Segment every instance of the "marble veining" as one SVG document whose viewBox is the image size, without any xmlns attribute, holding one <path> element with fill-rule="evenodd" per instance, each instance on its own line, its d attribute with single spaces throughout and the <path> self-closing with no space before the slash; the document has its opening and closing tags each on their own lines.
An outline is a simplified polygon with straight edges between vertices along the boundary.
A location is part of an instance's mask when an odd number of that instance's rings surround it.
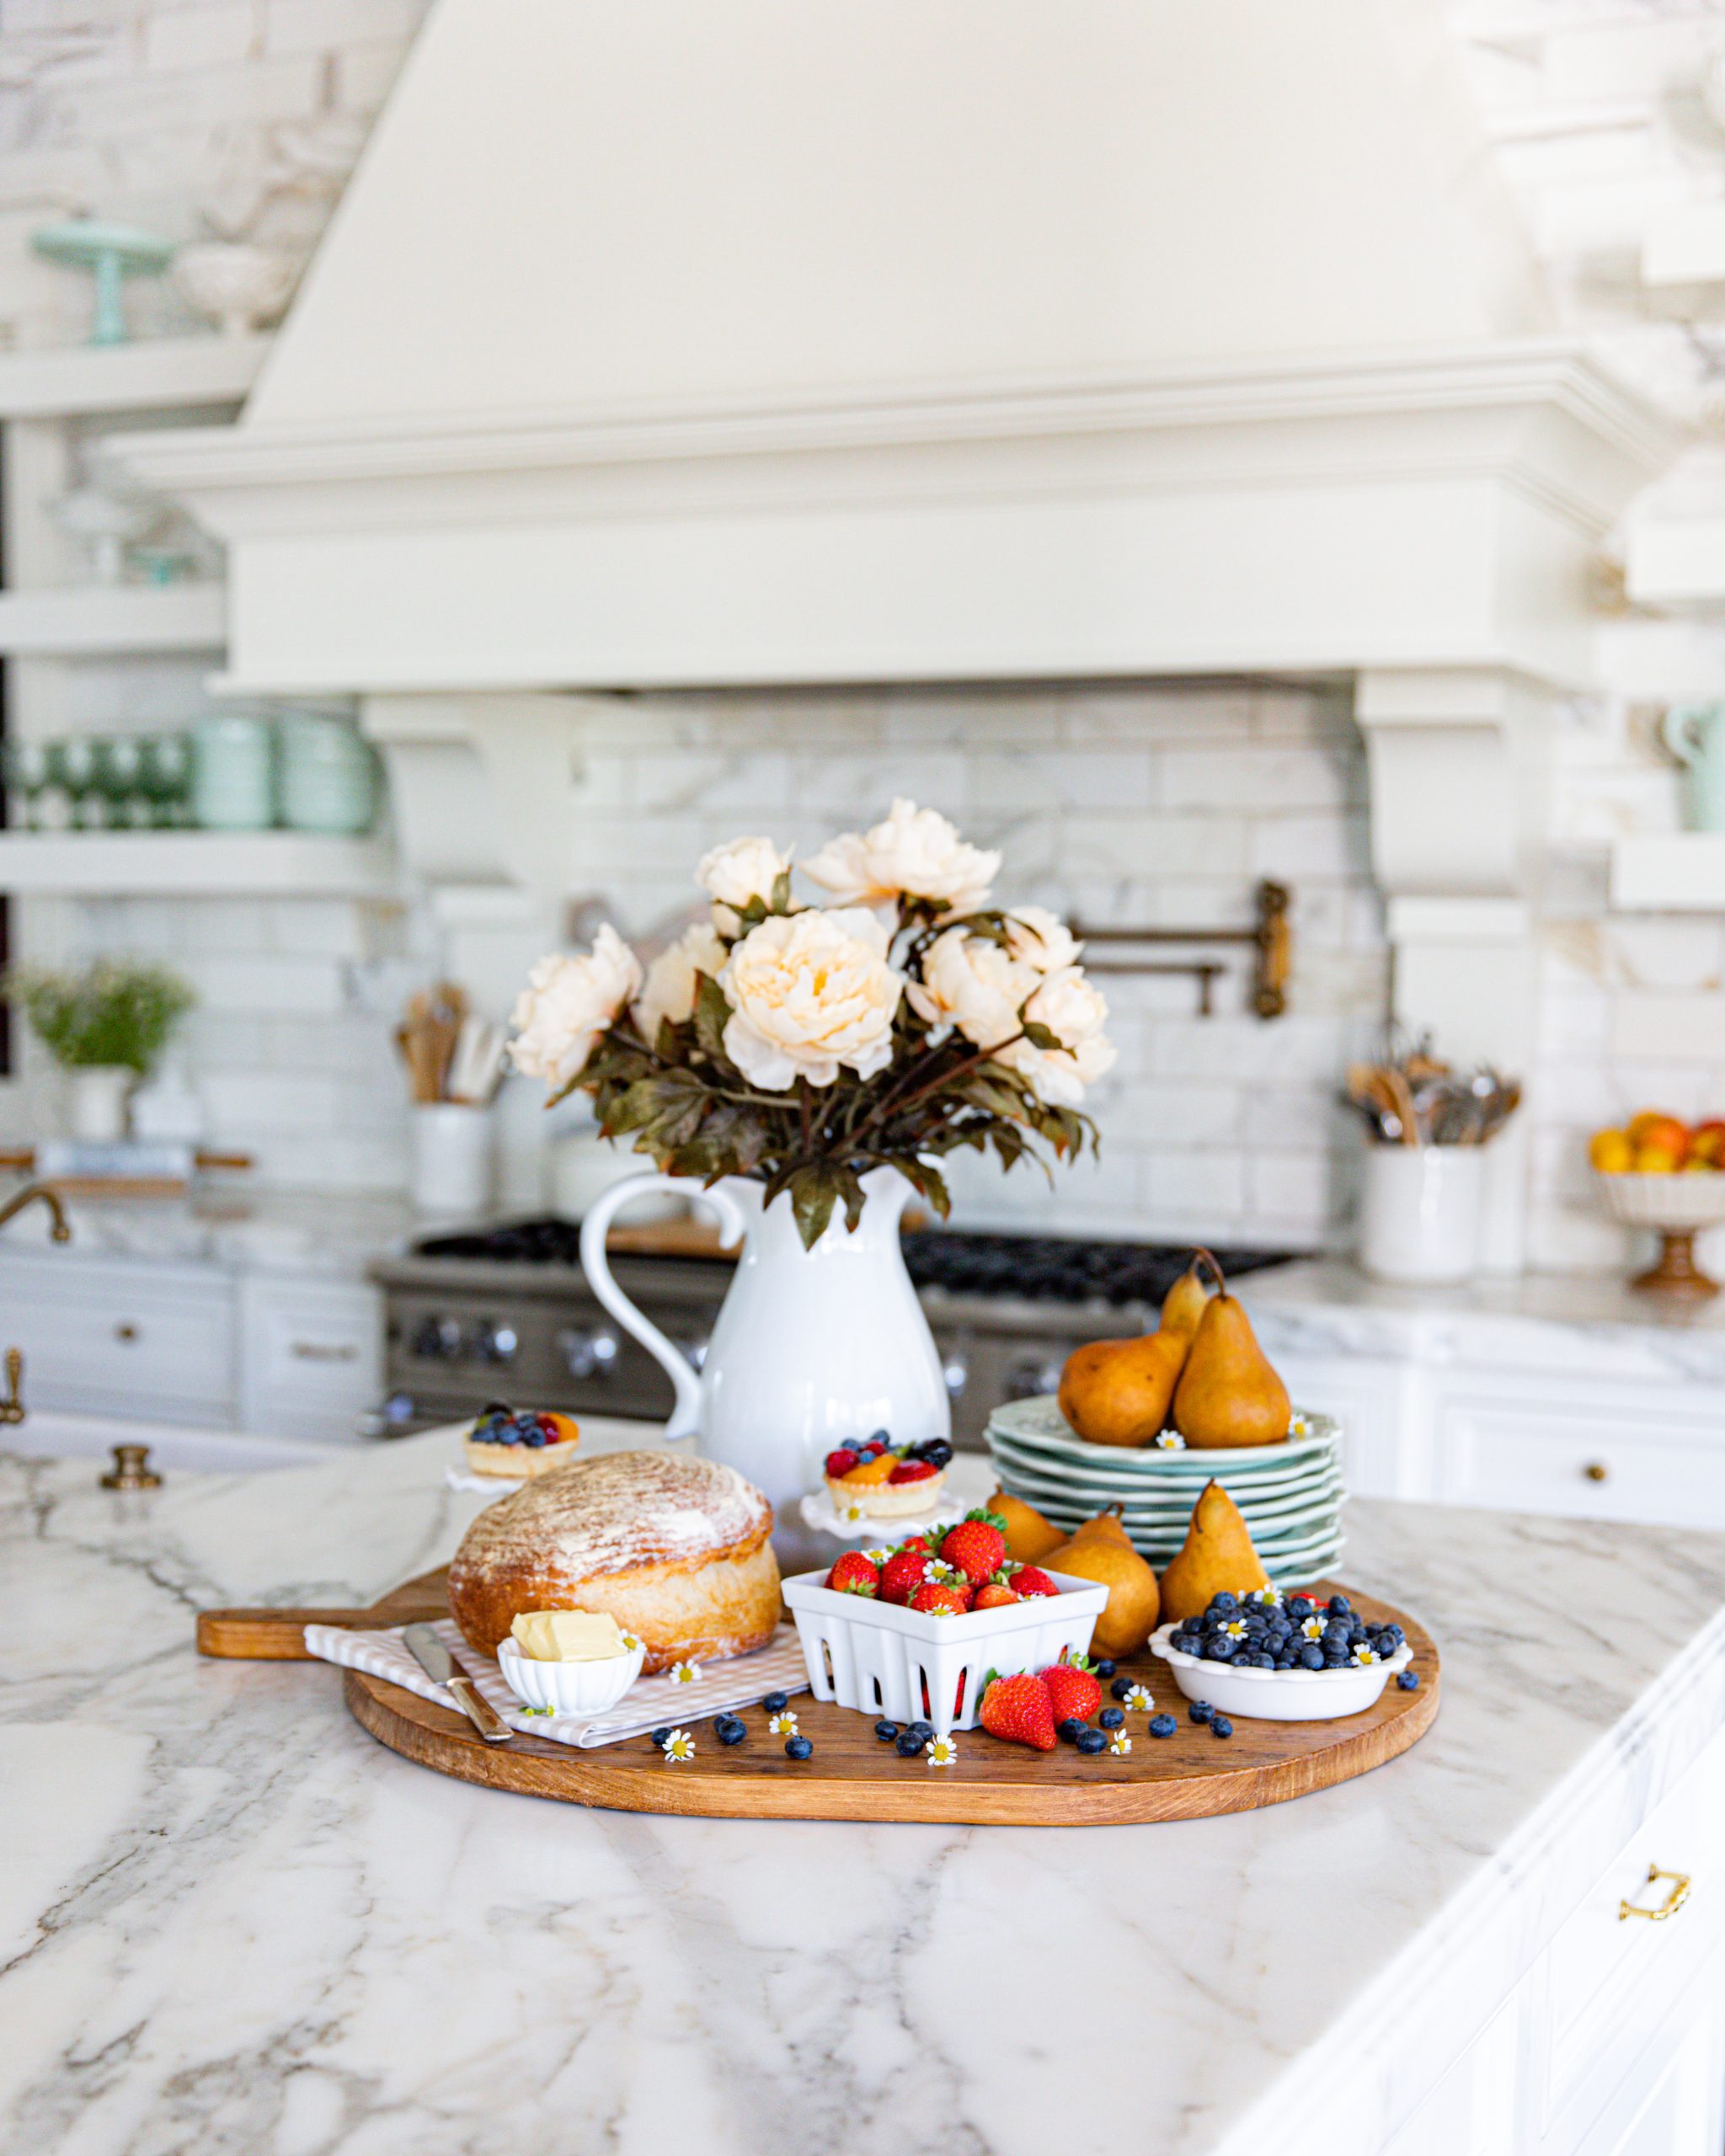
<svg viewBox="0 0 1725 2156">
<path fill-rule="evenodd" d="M 1720 1724 L 1725 1538 L 1362 1502 L 1350 1510 L 1349 1577 L 1417 1611 L 1443 1645 L 1447 1690 L 1434 1732 L 1407 1757 L 1348 1786 L 1255 1814 L 1158 1827 L 1049 1831 L 675 1820 L 584 1811 L 456 1785 L 385 1753 L 344 1716 L 334 1673 L 318 1666 L 200 1663 L 190 1646 L 193 1609 L 217 1601 L 361 1601 L 446 1555 L 479 1501 L 443 1487 L 448 1438 L 428 1438 L 264 1477 L 177 1477 L 153 1497 L 99 1492 L 88 1463 L 0 1458 L 0 1529 L 10 1620 L 0 1711 L 0 2150 L 86 2156 L 301 2156 L 602 2151 L 1044 2156 L 1050 2148 L 1228 2156 L 1285 2137 L 1351 2043 L 1348 2016 L 1380 2016 L 1469 1935 L 1474 1910 L 1613 1793 L 1619 1812 L 1650 1803 Z M 1445 2033 L 1425 2029 L 1405 2057 L 1410 2076 L 1434 2063 Z M 1075 2095 L 1075 2059 L 1107 2064 L 1096 2094 Z M 1627 1827 L 1602 1820 L 1608 1856 Z"/>
</svg>

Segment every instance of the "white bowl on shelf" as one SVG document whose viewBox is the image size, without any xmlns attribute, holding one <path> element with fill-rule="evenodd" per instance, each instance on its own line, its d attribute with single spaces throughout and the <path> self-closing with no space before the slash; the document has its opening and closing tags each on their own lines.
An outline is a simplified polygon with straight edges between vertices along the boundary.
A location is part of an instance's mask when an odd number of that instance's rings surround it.
<svg viewBox="0 0 1725 2156">
<path fill-rule="evenodd" d="M 1594 1171 L 1610 1210 L 1622 1224 L 1658 1231 L 1698 1230 L 1725 1221 L 1725 1171 L 1717 1170 L 1695 1172 Z"/>
<path fill-rule="evenodd" d="M 500 1641 L 496 1652 L 499 1669 L 510 1690 L 527 1706 L 568 1716 L 589 1716 L 606 1712 L 622 1700 L 640 1674 L 645 1646 L 638 1638 L 628 1652 L 597 1660 L 553 1662 L 525 1656 L 511 1637 Z"/>
<path fill-rule="evenodd" d="M 1242 1668 L 1174 1649 L 1170 1643 L 1174 1626 L 1172 1622 L 1159 1628 L 1150 1642 L 1151 1651 L 1167 1662 L 1180 1691 L 1188 1700 L 1204 1700 L 1227 1716 L 1289 1721 L 1331 1721 L 1365 1711 L 1375 1705 L 1390 1680 L 1410 1665 L 1414 1651 L 1405 1641 L 1391 1657 L 1370 1664 L 1324 1671 Z"/>
</svg>

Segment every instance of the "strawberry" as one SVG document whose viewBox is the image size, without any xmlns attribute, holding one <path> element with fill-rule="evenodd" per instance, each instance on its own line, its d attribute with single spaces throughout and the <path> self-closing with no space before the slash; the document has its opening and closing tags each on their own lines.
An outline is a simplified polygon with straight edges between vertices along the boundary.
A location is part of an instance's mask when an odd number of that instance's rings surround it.
<svg viewBox="0 0 1725 2156">
<path fill-rule="evenodd" d="M 996 1678 L 986 1686 L 979 1715 L 983 1727 L 991 1735 L 1044 1751 L 1054 1751 L 1057 1743 L 1055 1712 L 1047 1688 L 1039 1678 L 1028 1673 Z"/>
<path fill-rule="evenodd" d="M 895 1467 L 888 1479 L 892 1485 L 909 1484 L 934 1476 L 941 1471 L 930 1461 L 907 1459 Z"/>
<path fill-rule="evenodd" d="M 1102 1699 L 1101 1685 L 1092 1674 L 1065 1663 L 1056 1663 L 1038 1673 L 1053 1703 L 1055 1724 L 1069 1717 L 1086 1721 L 1099 1709 Z"/>
<path fill-rule="evenodd" d="M 858 1464 L 859 1454 L 850 1447 L 841 1447 L 828 1454 L 824 1462 L 824 1470 L 826 1476 L 835 1479 L 841 1479 Z"/>
<path fill-rule="evenodd" d="M 924 1534 L 917 1534 L 905 1539 L 898 1547 L 900 1553 L 920 1553 L 926 1557 L 931 1554 L 929 1541 Z"/>
<path fill-rule="evenodd" d="M 969 1605 L 964 1595 L 956 1588 L 930 1580 L 920 1587 L 911 1599 L 910 1606 L 912 1609 L 927 1613 L 948 1614 L 965 1614 Z"/>
<path fill-rule="evenodd" d="M 1052 1580 L 1046 1572 L 1033 1566 L 1023 1566 L 1010 1575 L 1011 1583 L 1021 1599 L 1039 1597 L 1052 1597 L 1058 1592 Z"/>
<path fill-rule="evenodd" d="M 975 1586 L 985 1582 L 1001 1566 L 1007 1553 L 1004 1535 L 984 1517 L 967 1518 L 948 1531 L 939 1547 L 943 1560 L 960 1568 Z"/>
<path fill-rule="evenodd" d="M 829 1574 L 825 1585 L 837 1591 L 855 1593 L 872 1598 L 877 1596 L 880 1578 L 879 1569 L 861 1551 L 846 1551 L 839 1557 Z"/>
<path fill-rule="evenodd" d="M 991 1580 L 976 1591 L 971 1607 L 977 1611 L 1017 1604 L 1021 1598 L 1010 1586 L 999 1580 Z"/>
<path fill-rule="evenodd" d="M 902 1606 L 911 1603 L 912 1596 L 924 1582 L 927 1561 L 926 1551 L 906 1549 L 889 1559 L 879 1575 L 878 1595 L 882 1601 Z"/>
</svg>

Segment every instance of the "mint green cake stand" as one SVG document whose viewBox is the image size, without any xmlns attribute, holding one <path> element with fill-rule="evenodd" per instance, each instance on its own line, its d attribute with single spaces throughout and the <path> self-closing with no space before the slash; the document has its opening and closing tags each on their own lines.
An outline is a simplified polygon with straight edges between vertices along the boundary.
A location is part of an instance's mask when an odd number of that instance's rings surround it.
<svg viewBox="0 0 1725 2156">
<path fill-rule="evenodd" d="M 127 275 L 162 273 L 177 251 L 174 243 L 138 229 L 88 220 L 76 220 L 43 227 L 33 234 L 31 243 L 38 253 L 64 265 L 88 270 L 94 278 L 95 298 L 90 342 L 101 346 L 127 342 L 127 329 L 122 303 L 122 281 Z"/>
</svg>

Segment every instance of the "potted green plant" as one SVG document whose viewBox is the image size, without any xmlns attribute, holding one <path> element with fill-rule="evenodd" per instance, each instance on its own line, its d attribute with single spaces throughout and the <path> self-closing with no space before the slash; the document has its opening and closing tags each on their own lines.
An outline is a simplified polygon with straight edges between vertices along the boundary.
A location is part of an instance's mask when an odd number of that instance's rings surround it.
<svg viewBox="0 0 1725 2156">
<path fill-rule="evenodd" d="M 4 991 L 51 1054 L 68 1073 L 72 1135 L 91 1142 L 112 1142 L 126 1135 L 129 1097 L 133 1087 L 150 1070 L 195 998 L 189 985 L 168 969 L 126 961 L 99 960 L 77 974 L 26 968 L 7 977 Z"/>
</svg>

